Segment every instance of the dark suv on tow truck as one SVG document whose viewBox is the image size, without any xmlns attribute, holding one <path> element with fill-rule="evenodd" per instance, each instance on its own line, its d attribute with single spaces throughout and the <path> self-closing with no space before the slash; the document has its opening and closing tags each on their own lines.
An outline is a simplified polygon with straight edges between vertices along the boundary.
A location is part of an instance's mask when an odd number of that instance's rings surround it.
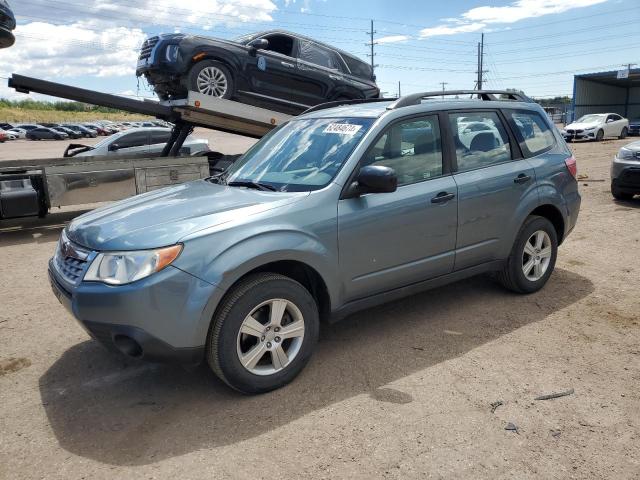
<svg viewBox="0 0 640 480">
<path fill-rule="evenodd" d="M 161 100 L 184 98 L 189 90 L 220 98 L 238 100 L 242 102 L 287 113 L 298 114 L 312 106 L 334 100 L 365 99 L 378 98 L 380 94 L 370 65 L 350 54 L 303 36 L 283 31 L 270 31 L 243 36 L 230 40 L 180 34 L 161 35 L 150 38 L 143 44 L 137 67 L 137 76 L 144 76 L 153 87 Z"/>
</svg>

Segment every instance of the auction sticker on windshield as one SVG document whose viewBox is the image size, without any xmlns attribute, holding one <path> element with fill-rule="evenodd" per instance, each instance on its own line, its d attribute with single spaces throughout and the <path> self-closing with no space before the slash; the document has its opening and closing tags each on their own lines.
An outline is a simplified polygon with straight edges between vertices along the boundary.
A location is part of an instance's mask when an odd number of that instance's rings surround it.
<svg viewBox="0 0 640 480">
<path fill-rule="evenodd" d="M 325 128 L 324 133 L 328 133 L 348 135 L 353 135 L 357 133 L 362 127 L 362 125 L 347 124 L 331 123 Z"/>
</svg>

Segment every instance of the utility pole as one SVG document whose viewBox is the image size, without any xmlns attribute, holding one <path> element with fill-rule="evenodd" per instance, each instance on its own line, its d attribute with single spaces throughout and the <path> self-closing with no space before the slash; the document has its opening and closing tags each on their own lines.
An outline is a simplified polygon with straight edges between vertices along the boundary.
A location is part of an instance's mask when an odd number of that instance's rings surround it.
<svg viewBox="0 0 640 480">
<path fill-rule="evenodd" d="M 478 49 L 477 56 L 478 54 L 477 65 L 477 76 L 476 87 L 479 91 L 483 89 L 484 73 L 488 73 L 484 68 L 484 32 L 481 35 L 481 42 L 478 43 Z"/>
<path fill-rule="evenodd" d="M 370 42 L 365 44 L 366 46 L 370 46 L 370 51 L 372 52 L 366 56 L 371 56 L 371 64 L 372 74 L 374 71 L 376 66 L 375 63 L 375 55 L 374 48 L 377 43 L 374 39 L 374 35 L 378 32 L 374 30 L 374 22 L 375 21 L 371 20 L 371 28 L 369 32 L 366 34 L 370 36 Z"/>
<path fill-rule="evenodd" d="M 398 81 L 398 98 L 402 97 L 401 96 L 401 83 L 402 82 Z"/>
<path fill-rule="evenodd" d="M 442 86 L 442 90 L 443 94 L 442 97 L 444 100 L 445 95 L 444 95 L 446 90 L 445 87 L 447 84 L 448 86 L 448 82 L 440 82 L 440 83 Z"/>
</svg>

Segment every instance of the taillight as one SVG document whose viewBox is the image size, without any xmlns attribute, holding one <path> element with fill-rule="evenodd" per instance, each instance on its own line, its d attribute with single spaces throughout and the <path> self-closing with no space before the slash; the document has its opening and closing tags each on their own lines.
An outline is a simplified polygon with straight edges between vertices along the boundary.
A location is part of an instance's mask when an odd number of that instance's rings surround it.
<svg viewBox="0 0 640 480">
<path fill-rule="evenodd" d="M 575 158 L 572 154 L 572 156 L 564 160 L 568 170 L 573 177 L 577 179 L 577 163 Z"/>
</svg>

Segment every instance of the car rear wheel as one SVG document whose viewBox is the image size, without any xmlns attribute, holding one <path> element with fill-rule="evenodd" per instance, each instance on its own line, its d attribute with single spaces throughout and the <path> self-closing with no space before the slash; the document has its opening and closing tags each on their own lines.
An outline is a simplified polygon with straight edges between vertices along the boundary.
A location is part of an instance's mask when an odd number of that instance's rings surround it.
<svg viewBox="0 0 640 480">
<path fill-rule="evenodd" d="M 625 139 L 627 137 L 628 133 L 628 128 L 624 126 L 619 137 L 619 139 Z"/>
<path fill-rule="evenodd" d="M 233 79 L 231 74 L 227 67 L 219 62 L 211 60 L 205 60 L 194 65 L 189 74 L 189 89 L 199 93 L 218 98 L 228 99 L 232 97 L 234 90 Z"/>
<path fill-rule="evenodd" d="M 598 141 L 602 141 L 604 137 L 604 131 L 600 129 L 596 134 L 595 140 Z"/>
<path fill-rule="evenodd" d="M 318 338 L 319 318 L 317 305 L 310 293 L 299 283 L 285 276 L 269 273 L 262 273 L 247 277 L 230 290 L 221 303 L 213 320 L 207 343 L 207 361 L 215 374 L 231 387 L 245 394 L 264 393 L 281 387 L 292 381 L 308 362 Z"/>
<path fill-rule="evenodd" d="M 553 225 L 548 219 L 537 216 L 530 216 L 523 225 L 517 237 L 504 269 L 498 274 L 498 278 L 507 289 L 520 293 L 532 293 L 541 289 L 547 282 L 554 269 L 557 256 L 558 242 L 556 230 Z"/>
</svg>

